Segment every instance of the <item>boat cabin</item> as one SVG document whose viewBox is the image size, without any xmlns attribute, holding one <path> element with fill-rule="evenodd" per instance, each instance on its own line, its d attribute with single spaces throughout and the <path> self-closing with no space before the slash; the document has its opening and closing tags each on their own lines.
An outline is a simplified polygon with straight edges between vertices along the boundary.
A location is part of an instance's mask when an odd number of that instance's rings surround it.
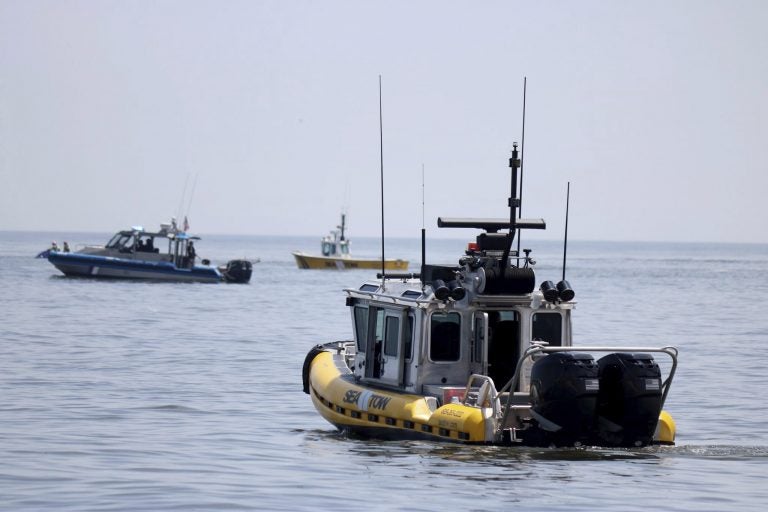
<svg viewBox="0 0 768 512">
<path fill-rule="evenodd" d="M 139 226 L 135 226 L 128 230 L 118 231 L 107 243 L 104 247 L 85 247 L 84 253 L 97 255 L 112 256 L 121 258 L 160 262 L 169 262 L 180 268 L 188 268 L 193 266 L 196 255 L 194 244 L 201 237 L 191 236 L 184 232 L 169 230 L 166 225 L 162 225 L 160 231 L 150 232 Z"/>
<path fill-rule="evenodd" d="M 370 385 L 398 389 L 406 392 L 433 396 L 442 404 L 463 393 L 469 377 L 474 374 L 487 375 L 498 388 L 528 394 L 531 361 L 524 367 L 518 383 L 509 383 L 515 373 L 517 362 L 532 341 L 544 341 L 550 346 L 570 346 L 572 341 L 571 320 L 572 301 L 546 300 L 541 290 L 532 290 L 519 294 L 487 294 L 493 290 L 482 289 L 477 271 L 446 267 L 437 267 L 438 272 L 452 272 L 461 280 L 444 287 L 444 281 L 436 279 L 426 284 L 418 279 L 394 279 L 365 283 L 358 289 L 347 290 L 347 303 L 351 310 L 356 348 L 352 369 L 355 378 Z"/>
<path fill-rule="evenodd" d="M 327 257 L 332 256 L 349 256 L 350 252 L 349 247 L 349 241 L 344 239 L 340 239 L 337 231 L 333 231 L 330 235 L 325 236 L 321 241 L 321 249 L 322 255 Z"/>
<path fill-rule="evenodd" d="M 321 249 L 322 255 L 326 257 L 341 256 L 347 257 L 350 253 L 349 240 L 345 238 L 345 231 L 346 227 L 345 223 L 346 219 L 346 215 L 342 213 L 341 216 L 341 224 L 337 226 L 337 230 L 332 231 L 321 240 Z"/>
</svg>

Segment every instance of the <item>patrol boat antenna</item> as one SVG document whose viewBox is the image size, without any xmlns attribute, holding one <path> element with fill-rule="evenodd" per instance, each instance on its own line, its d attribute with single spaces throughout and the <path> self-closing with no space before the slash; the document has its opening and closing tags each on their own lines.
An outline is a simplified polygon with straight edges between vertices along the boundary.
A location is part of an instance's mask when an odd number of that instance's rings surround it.
<svg viewBox="0 0 768 512">
<path fill-rule="evenodd" d="M 510 210 L 509 232 L 500 264 L 502 275 L 507 267 L 511 249 L 517 228 L 517 218 L 516 211 L 520 205 L 520 201 L 517 196 L 517 170 L 520 166 L 520 160 L 518 157 L 517 143 L 513 143 L 512 157 L 509 160 L 509 166 L 511 170 L 511 194 L 508 202 Z"/>
<path fill-rule="evenodd" d="M 422 217 L 421 240 L 421 263 L 420 276 L 424 276 L 424 267 L 426 263 L 426 240 L 425 217 L 425 181 L 424 164 L 422 164 Z M 423 291 L 425 287 L 425 283 L 423 279 L 421 280 L 422 286 Z"/>
<path fill-rule="evenodd" d="M 519 209 L 519 215 L 522 216 L 522 206 L 523 184 L 524 153 L 525 129 L 526 96 L 527 81 L 527 77 L 524 77 L 523 105 L 522 118 L 522 132 L 520 156 L 520 190 L 519 194 L 520 198 Z M 522 232 L 518 230 L 517 250 L 518 260 L 518 266 L 519 264 L 519 258 L 521 246 L 521 236 Z"/>
<path fill-rule="evenodd" d="M 386 285 L 385 268 L 385 240 L 384 217 L 384 182 L 383 159 L 383 132 L 382 109 L 382 92 L 381 75 L 379 75 L 379 117 L 380 139 L 380 166 L 381 210 L 381 263 L 382 285 L 382 289 L 384 289 Z"/>
<path fill-rule="evenodd" d="M 565 281 L 566 275 L 566 260 L 567 248 L 568 226 L 569 206 L 569 202 L 570 182 L 567 182 L 567 188 L 566 207 L 565 220 L 564 241 L 563 258 L 562 281 L 568 283 Z"/>
</svg>

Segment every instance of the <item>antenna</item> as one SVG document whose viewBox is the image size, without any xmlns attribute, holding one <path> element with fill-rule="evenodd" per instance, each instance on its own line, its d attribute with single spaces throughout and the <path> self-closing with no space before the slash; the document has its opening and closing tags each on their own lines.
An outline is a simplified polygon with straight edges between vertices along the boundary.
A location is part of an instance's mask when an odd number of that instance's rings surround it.
<svg viewBox="0 0 768 512">
<path fill-rule="evenodd" d="M 516 210 L 519 205 L 519 200 L 517 197 L 517 170 L 520 165 L 517 143 L 514 141 L 511 157 L 509 160 L 509 166 L 511 170 L 511 175 L 510 196 L 508 202 L 510 210 L 509 231 L 507 239 L 500 264 L 500 268 L 503 276 L 507 267 L 511 249 L 517 229 L 516 215 Z"/>
<path fill-rule="evenodd" d="M 526 99 L 527 77 L 524 77 L 523 105 L 522 122 L 522 130 L 520 166 L 520 176 L 519 209 L 519 214 L 522 218 L 523 179 L 524 152 L 525 130 Z M 519 265 L 519 259 L 521 244 L 521 230 L 518 228 L 517 252 L 518 258 L 518 267 Z"/>
<path fill-rule="evenodd" d="M 425 242 L 426 238 L 425 221 L 425 180 L 424 165 L 422 162 L 422 217 L 421 240 L 421 266 L 420 273 L 422 284 L 422 289 L 424 288 L 425 284 L 424 278 L 425 274 L 424 268 L 426 263 L 426 251 Z"/>
<path fill-rule="evenodd" d="M 564 246 L 563 253 L 563 261 L 562 280 L 565 281 L 566 273 L 566 265 L 567 243 L 568 227 L 569 205 L 570 182 L 568 182 L 567 187 L 566 209 L 565 222 Z"/>
<path fill-rule="evenodd" d="M 384 180 L 383 157 L 383 132 L 382 109 L 382 84 L 381 75 L 379 75 L 379 117 L 380 139 L 380 177 L 381 199 L 381 256 L 382 278 L 382 290 L 385 286 L 385 244 L 384 239 L 385 235 L 384 222 Z"/>
<path fill-rule="evenodd" d="M 425 168 L 423 162 L 422 164 L 422 229 L 424 229 L 425 225 Z"/>
</svg>

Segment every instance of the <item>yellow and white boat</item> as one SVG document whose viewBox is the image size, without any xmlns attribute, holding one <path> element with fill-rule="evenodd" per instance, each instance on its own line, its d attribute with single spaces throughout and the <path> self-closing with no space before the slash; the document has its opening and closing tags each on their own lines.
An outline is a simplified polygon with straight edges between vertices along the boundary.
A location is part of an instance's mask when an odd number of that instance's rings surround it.
<svg viewBox="0 0 768 512">
<path fill-rule="evenodd" d="M 663 408 L 677 365 L 677 349 L 669 346 L 573 346 L 571 322 L 575 294 L 567 280 L 543 282 L 538 288 L 529 249 L 521 256 L 511 249 L 517 229 L 544 229 L 543 219 L 525 220 L 517 218 L 516 178 L 519 165 L 516 147 L 510 162 L 513 175 L 510 219 L 438 219 L 438 227 L 483 229 L 455 265 L 426 265 L 418 275 L 387 273 L 345 293 L 353 325 L 353 339 L 317 345 L 306 356 L 302 375 L 304 388 L 320 415 L 339 429 L 366 436 L 389 439 L 424 439 L 468 443 L 526 446 L 578 446 L 638 447 L 654 444 L 674 444 L 676 428 L 673 419 Z M 665 357 L 662 366 L 653 357 Z"/>
<path fill-rule="evenodd" d="M 346 216 L 342 212 L 341 219 L 341 225 L 337 226 L 338 230 L 331 231 L 330 235 L 323 237 L 321 241 L 321 255 L 308 254 L 300 251 L 291 252 L 299 268 L 304 269 L 382 269 L 382 260 L 378 258 L 367 258 L 353 257 L 350 253 L 349 241 L 345 236 L 345 224 Z M 385 271 L 407 271 L 409 261 L 400 259 L 385 259 L 383 267 Z"/>
</svg>

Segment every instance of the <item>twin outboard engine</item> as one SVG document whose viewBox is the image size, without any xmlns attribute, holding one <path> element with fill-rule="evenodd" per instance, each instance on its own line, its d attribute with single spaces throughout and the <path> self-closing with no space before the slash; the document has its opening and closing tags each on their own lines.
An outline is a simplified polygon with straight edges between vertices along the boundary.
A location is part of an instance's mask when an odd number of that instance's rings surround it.
<svg viewBox="0 0 768 512">
<path fill-rule="evenodd" d="M 650 354 L 636 353 L 614 353 L 602 357 L 598 362 L 600 378 L 600 390 L 598 394 L 597 415 L 598 436 L 604 444 L 611 446 L 643 446 L 651 443 L 662 407 L 661 370 Z"/>
<path fill-rule="evenodd" d="M 524 436 L 529 444 L 567 446 L 583 444 L 606 446 L 636 447 L 651 444 L 661 409 L 661 373 L 659 367 L 649 354 L 631 353 L 614 353 L 604 356 L 596 362 L 590 354 L 572 352 L 555 352 L 537 360 L 532 367 L 530 392 L 531 414 L 538 425 Z"/>
<path fill-rule="evenodd" d="M 231 260 L 224 267 L 220 267 L 220 270 L 225 280 L 232 283 L 248 283 L 252 275 L 252 263 L 247 260 Z"/>
<path fill-rule="evenodd" d="M 588 442 L 593 435 L 599 387 L 598 374 L 598 366 L 591 355 L 582 353 L 564 352 L 555 352 L 536 361 L 532 367 L 530 391 L 531 399 L 531 412 L 542 430 L 544 444 L 555 444 L 561 446 L 569 446 Z"/>
</svg>

